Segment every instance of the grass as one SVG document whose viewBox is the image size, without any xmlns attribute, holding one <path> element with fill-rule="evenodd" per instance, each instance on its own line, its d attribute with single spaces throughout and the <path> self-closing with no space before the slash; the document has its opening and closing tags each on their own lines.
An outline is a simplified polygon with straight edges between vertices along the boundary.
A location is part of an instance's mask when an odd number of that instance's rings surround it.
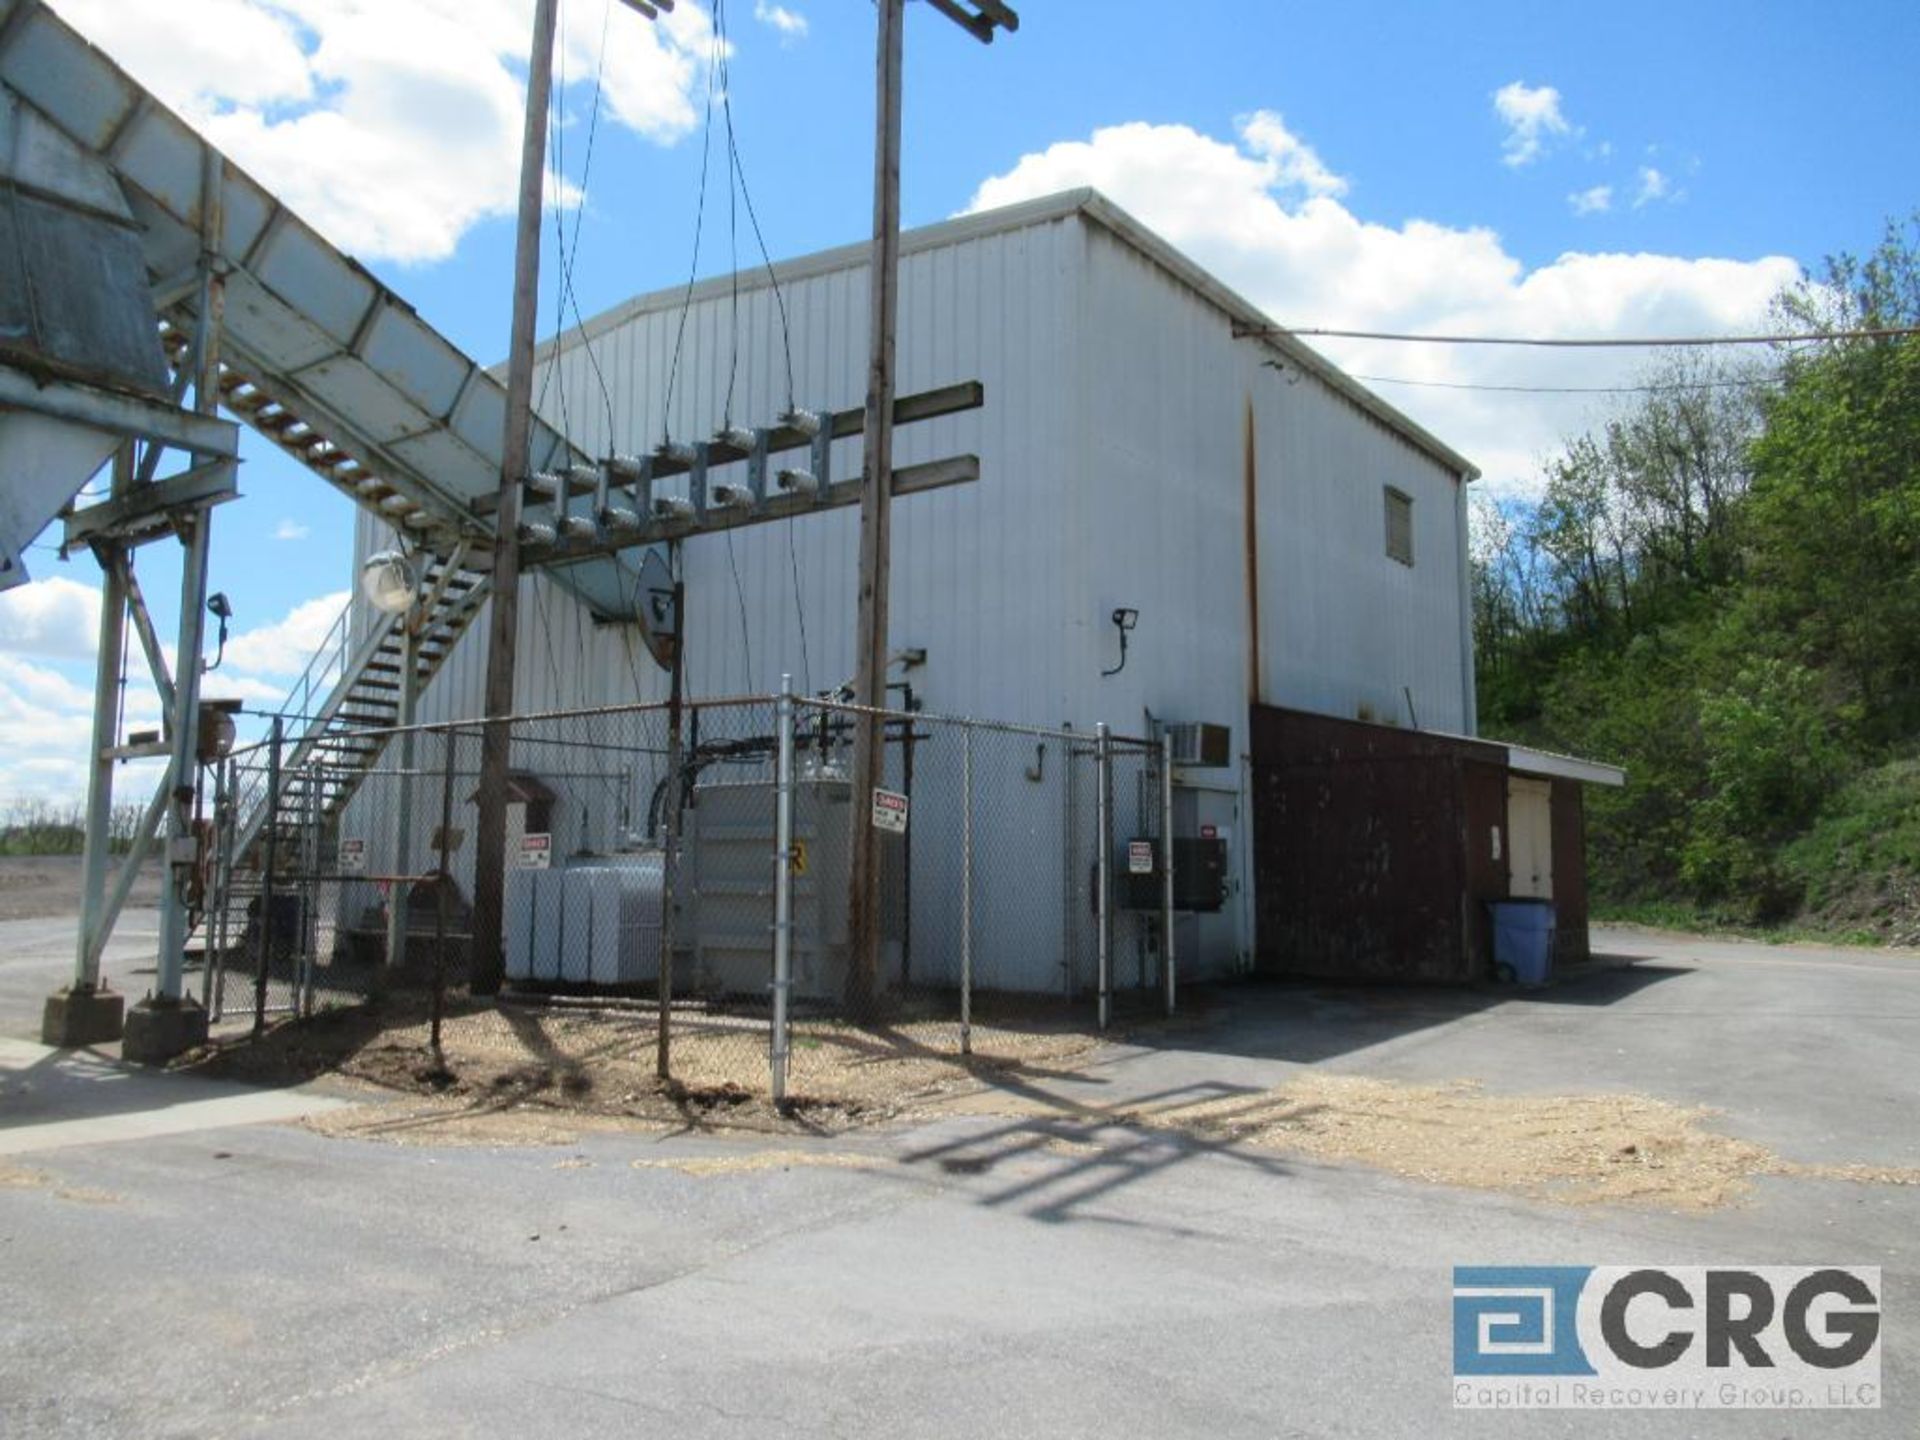
<svg viewBox="0 0 1920 1440">
<path fill-rule="evenodd" d="M 1806 942 L 1871 946 L 1885 943 L 1883 935 L 1856 924 L 1825 923 L 1803 916 L 1791 922 L 1769 926 L 1757 925 L 1750 919 L 1709 907 L 1676 901 L 1594 900 L 1590 907 L 1590 920 L 1597 924 L 1627 924 L 1694 934 L 1756 940 L 1771 943 Z"/>
<path fill-rule="evenodd" d="M 1682 900 L 1595 896 L 1591 916 L 1598 922 L 1630 923 L 1704 934 L 1717 934 L 1779 942 L 1803 940 L 1863 945 L 1920 944 L 1920 756 L 1906 755 L 1866 770 L 1834 792 L 1810 826 L 1773 854 L 1778 870 L 1803 897 L 1797 914 L 1782 924 L 1761 925 L 1739 907 L 1704 904 Z"/>
</svg>

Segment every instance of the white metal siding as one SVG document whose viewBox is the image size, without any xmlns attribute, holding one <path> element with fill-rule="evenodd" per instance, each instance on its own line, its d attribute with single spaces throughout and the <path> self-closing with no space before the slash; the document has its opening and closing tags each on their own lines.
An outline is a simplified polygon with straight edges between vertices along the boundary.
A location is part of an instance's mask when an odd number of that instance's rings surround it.
<svg viewBox="0 0 1920 1440">
<path fill-rule="evenodd" d="M 1243 752 L 1249 698 L 1242 419 L 1251 402 L 1256 439 L 1262 700 L 1350 717 L 1362 710 L 1404 724 L 1408 688 L 1424 727 L 1457 731 L 1471 726 L 1463 685 L 1458 480 L 1442 464 L 1314 375 L 1266 368 L 1270 347 L 1232 337 L 1229 316 L 1180 277 L 1078 211 L 907 250 L 903 261 L 898 383 L 902 394 L 975 378 L 985 383 L 985 409 L 902 429 L 897 464 L 977 452 L 980 481 L 902 500 L 893 508 L 892 645 L 928 651 L 910 677 L 930 710 L 1089 730 L 1097 719 L 1139 734 L 1147 717 L 1225 723 Z M 592 343 L 570 345 L 535 381 L 544 413 L 590 454 L 709 436 L 723 422 L 768 423 L 789 401 L 773 291 L 758 283 L 740 293 L 737 331 L 728 288 L 708 284 L 691 306 L 671 409 L 664 402 L 681 311 L 675 296 L 640 302 Z M 845 509 L 686 542 L 689 693 L 708 696 L 771 692 L 784 670 L 801 689 L 823 690 L 851 676 L 858 515 Z M 665 679 L 625 627 L 596 627 L 564 591 L 535 575 L 522 592 L 516 706 L 521 712 L 665 698 Z M 866 267 L 853 255 L 842 266 L 799 275 L 784 286 L 798 404 L 839 410 L 862 403 L 866 355 Z M 986 847 L 980 894 L 1032 876 L 1027 914 L 1000 910 L 983 922 L 1051 934 L 1068 899 L 1057 826 L 1037 825 L 1026 844 Z M 483 613 L 421 701 L 423 721 L 479 714 L 487 618 Z M 1223 966 L 1248 946 L 1239 899 L 1191 932 L 1186 974 Z M 1389 560 L 1383 545 L 1382 485 L 1413 497 L 1414 566 Z M 986 824 L 1028 802 L 1020 774 L 986 772 L 977 813 Z M 1103 678 L 1119 657 L 1110 612 L 1119 605 L 1140 611 L 1124 672 Z M 1241 774 L 1205 771 L 1195 777 L 1237 805 Z M 859 443 L 836 445 L 835 476 L 857 474 Z M 939 886 L 925 884 L 916 902 L 933 918 Z M 1252 846 L 1242 817 L 1234 849 L 1242 861 Z M 361 527 L 362 556 L 379 527 Z"/>
</svg>

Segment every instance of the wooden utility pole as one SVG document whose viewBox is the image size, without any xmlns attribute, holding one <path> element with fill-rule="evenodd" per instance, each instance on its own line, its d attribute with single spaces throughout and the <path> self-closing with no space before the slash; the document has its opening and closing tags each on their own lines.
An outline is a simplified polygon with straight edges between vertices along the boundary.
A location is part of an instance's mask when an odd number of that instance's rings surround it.
<svg viewBox="0 0 1920 1440">
<path fill-rule="evenodd" d="M 522 484 L 527 470 L 535 348 L 545 153 L 557 0 L 536 0 L 521 162 L 510 350 L 491 592 L 481 765 L 478 794 L 471 984 L 475 994 L 496 994 L 504 978 L 502 938 L 506 813 L 511 734 L 504 720 L 513 710 L 519 574 L 518 532 Z"/>
<path fill-rule="evenodd" d="M 877 84 L 873 227 L 869 282 L 869 362 L 864 423 L 855 688 L 855 704 L 870 708 L 856 717 L 853 754 L 849 920 L 850 961 L 847 1000 L 859 1012 L 871 1002 L 877 984 L 880 931 L 879 840 L 869 818 L 872 793 L 884 777 L 884 729 L 877 712 L 885 702 L 890 558 L 890 516 L 899 229 L 902 58 L 905 0 L 878 0 Z"/>
<path fill-rule="evenodd" d="M 884 777 L 884 725 L 877 713 L 886 699 L 896 335 L 900 224 L 900 174 L 904 0 L 877 0 L 876 99 L 873 230 L 869 282 L 869 362 L 864 429 L 854 703 L 867 709 L 856 715 L 852 764 L 852 836 L 848 907 L 850 958 L 846 1000 L 857 1016 L 869 1009 L 878 985 L 880 930 L 879 842 L 870 819 L 872 793 Z M 934 6 L 983 43 L 991 43 L 996 26 L 1010 31 L 1018 28 L 1018 16 L 1001 0 L 971 0 L 972 11 L 958 0 L 933 0 Z"/>
</svg>

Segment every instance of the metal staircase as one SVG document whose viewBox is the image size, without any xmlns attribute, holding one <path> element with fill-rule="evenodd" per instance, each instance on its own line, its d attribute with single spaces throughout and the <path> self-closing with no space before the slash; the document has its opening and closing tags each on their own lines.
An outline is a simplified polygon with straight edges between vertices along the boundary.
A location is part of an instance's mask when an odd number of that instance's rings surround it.
<svg viewBox="0 0 1920 1440">
<path fill-rule="evenodd" d="M 370 632 L 356 644 L 351 643 L 351 604 L 341 615 L 280 709 L 294 727 L 280 765 L 280 785 L 271 793 L 266 769 L 255 767 L 235 796 L 236 832 L 231 851 L 238 868 L 252 868 L 270 827 L 278 827 L 280 839 L 292 841 L 302 825 L 332 820 L 349 801 L 379 759 L 390 738 L 387 732 L 400 722 L 407 650 L 403 617 L 379 616 Z M 424 578 L 423 617 L 414 647 L 414 693 L 423 693 L 482 607 L 489 589 L 485 575 L 460 567 L 457 558 L 433 562 Z"/>
</svg>

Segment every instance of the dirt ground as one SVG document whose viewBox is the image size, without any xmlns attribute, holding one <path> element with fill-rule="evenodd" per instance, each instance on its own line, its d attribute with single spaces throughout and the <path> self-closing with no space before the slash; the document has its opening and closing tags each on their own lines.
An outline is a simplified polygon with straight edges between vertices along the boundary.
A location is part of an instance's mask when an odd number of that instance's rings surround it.
<svg viewBox="0 0 1920 1440">
<path fill-rule="evenodd" d="M 1186 1144 L 1247 1146 L 1320 1161 L 1357 1164 L 1424 1182 L 1523 1195 L 1552 1202 L 1699 1211 L 1740 1203 L 1762 1176 L 1828 1178 L 1867 1184 L 1920 1185 L 1920 1170 L 1803 1164 L 1715 1128 L 1716 1113 L 1633 1094 L 1501 1095 L 1467 1081 L 1423 1085 L 1309 1071 L 1267 1091 L 1196 1103 L 1087 1108 L 1049 1091 L 1046 1081 L 1085 1074 L 1102 1047 L 1094 1038 L 1061 1026 L 976 1025 L 973 1056 L 960 1056 L 952 1025 L 921 1021 L 878 1030 L 816 1024 L 797 1025 L 789 1105 L 776 1109 L 766 1095 L 765 1029 L 745 1020 L 695 1014 L 679 1017 L 673 1044 L 674 1081 L 656 1079 L 652 1013 L 464 1002 L 445 1021 L 441 1065 L 430 1061 L 425 997 L 400 996 L 201 1053 L 185 1062 L 204 1072 L 279 1083 L 329 1076 L 380 1102 L 328 1112 L 303 1123 L 326 1135 L 425 1145 L 566 1145 L 598 1132 L 671 1129 L 823 1137 L 882 1124 L 965 1114 L 1026 1120 L 1047 1147 L 1089 1151 L 1114 1143 L 1116 1135 L 1161 1136 Z M 731 1173 L 740 1167 L 890 1164 L 881 1156 L 778 1149 L 696 1166 L 689 1173 Z"/>
<path fill-rule="evenodd" d="M 910 1021 L 887 1027 L 856 1027 L 809 1020 L 795 1023 L 787 1105 L 776 1110 L 767 1092 L 767 1032 L 763 1021 L 691 1012 L 675 1016 L 669 1082 L 657 1077 L 655 1012 L 462 1002 L 452 1006 L 443 1026 L 440 1063 L 431 1058 L 427 1000 L 409 993 L 298 1024 L 281 1023 L 256 1041 L 234 1040 L 182 1058 L 181 1065 L 205 1073 L 280 1085 L 332 1076 L 408 1099 L 375 1113 L 341 1112 L 321 1122 L 333 1133 L 364 1133 L 432 1143 L 565 1143 L 579 1133 L 638 1125 L 831 1134 L 916 1113 L 948 1096 L 1067 1071 L 1091 1057 L 1099 1041 L 1067 1024 L 974 1025 L 972 1055 L 959 1054 L 957 1027 L 946 1021 Z"/>
<path fill-rule="evenodd" d="M 81 856 L 0 856 L 0 921 L 53 918 L 78 914 L 82 873 Z M 137 878 L 126 902 L 129 908 L 149 908 L 159 905 L 161 866 L 149 860 Z"/>
</svg>

